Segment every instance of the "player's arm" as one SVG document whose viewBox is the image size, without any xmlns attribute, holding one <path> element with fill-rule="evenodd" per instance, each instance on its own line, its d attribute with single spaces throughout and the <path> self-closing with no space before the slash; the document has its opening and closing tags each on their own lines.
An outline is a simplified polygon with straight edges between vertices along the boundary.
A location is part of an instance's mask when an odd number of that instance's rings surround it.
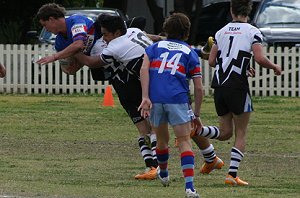
<svg viewBox="0 0 300 198">
<path fill-rule="evenodd" d="M 203 97 L 203 90 L 202 77 L 198 76 L 199 77 L 193 77 L 194 91 L 194 110 L 195 120 L 194 118 L 193 122 L 196 126 L 196 128 L 202 128 L 203 125 L 202 124 L 200 117 L 200 113 Z"/>
<path fill-rule="evenodd" d="M 276 76 L 277 75 L 281 75 L 281 67 L 278 65 L 273 63 L 265 56 L 263 52 L 263 48 L 261 44 L 257 43 L 255 44 L 253 44 L 252 47 L 254 58 L 255 61 L 261 66 L 268 69 L 273 69 Z"/>
<path fill-rule="evenodd" d="M 203 98 L 203 91 L 202 78 L 200 77 L 195 77 L 193 78 L 194 90 L 194 102 L 195 100 L 194 113 L 197 117 L 198 116 L 200 115 L 200 111 Z"/>
<path fill-rule="evenodd" d="M 150 34 L 149 34 L 145 32 L 146 36 L 150 38 L 153 42 L 157 42 L 163 40 L 167 39 L 165 38 L 167 37 L 158 35 Z"/>
<path fill-rule="evenodd" d="M 210 54 L 208 60 L 209 66 L 214 67 L 216 66 L 216 60 L 217 56 L 218 48 L 216 44 L 215 43 L 212 47 L 211 52 L 210 50 Z"/>
<path fill-rule="evenodd" d="M 59 52 L 58 52 L 55 54 L 54 55 L 57 61 L 58 60 L 62 59 L 75 55 L 77 53 L 82 51 L 84 47 L 84 43 L 83 40 L 77 40 L 75 41 L 63 50 Z"/>
<path fill-rule="evenodd" d="M 85 65 L 91 68 L 97 68 L 102 67 L 107 65 L 107 63 L 106 63 L 102 60 L 100 55 L 96 56 L 88 56 L 82 53 L 79 53 L 75 55 L 76 59 L 81 63 L 84 65 Z"/>
<path fill-rule="evenodd" d="M 149 116 L 150 114 L 150 109 L 152 108 L 152 104 L 149 98 L 149 75 L 150 61 L 147 55 L 145 53 L 142 66 L 140 70 L 140 78 L 142 90 L 142 101 L 139 107 L 137 109 L 141 111 L 141 115 L 145 118 Z"/>
<path fill-rule="evenodd" d="M 45 64 L 53 62 L 57 60 L 58 60 L 70 57 L 81 51 L 83 51 L 82 50 L 84 46 L 84 42 L 81 40 L 77 40 L 75 41 L 64 49 L 64 50 L 58 52 L 50 56 L 48 56 L 44 57 L 40 59 L 35 63 L 41 64 Z"/>
</svg>

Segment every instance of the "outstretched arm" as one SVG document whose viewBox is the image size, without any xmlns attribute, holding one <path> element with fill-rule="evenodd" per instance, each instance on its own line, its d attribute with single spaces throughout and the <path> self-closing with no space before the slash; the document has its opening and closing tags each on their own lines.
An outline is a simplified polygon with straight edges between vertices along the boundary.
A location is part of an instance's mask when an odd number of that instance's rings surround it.
<svg viewBox="0 0 300 198">
<path fill-rule="evenodd" d="M 45 64 L 53 62 L 57 60 L 58 60 L 70 57 L 74 55 L 82 50 L 84 46 L 84 44 L 82 40 L 77 40 L 71 44 L 63 50 L 56 53 L 50 56 L 48 56 L 44 57 L 40 59 L 35 63 L 41 64 Z"/>
<path fill-rule="evenodd" d="M 91 68 L 97 68 L 102 67 L 107 65 L 107 63 L 106 63 L 101 59 L 100 55 L 96 56 L 88 56 L 82 53 L 79 53 L 75 55 L 76 59 L 81 63 L 84 65 L 85 65 Z"/>
</svg>

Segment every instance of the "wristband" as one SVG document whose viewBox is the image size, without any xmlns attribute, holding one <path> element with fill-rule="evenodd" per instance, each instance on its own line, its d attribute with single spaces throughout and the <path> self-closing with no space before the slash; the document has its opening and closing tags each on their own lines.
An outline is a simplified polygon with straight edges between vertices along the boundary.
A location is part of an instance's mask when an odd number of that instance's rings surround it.
<svg viewBox="0 0 300 198">
<path fill-rule="evenodd" d="M 201 117 L 199 115 L 195 114 L 193 115 L 197 118 Z"/>
</svg>

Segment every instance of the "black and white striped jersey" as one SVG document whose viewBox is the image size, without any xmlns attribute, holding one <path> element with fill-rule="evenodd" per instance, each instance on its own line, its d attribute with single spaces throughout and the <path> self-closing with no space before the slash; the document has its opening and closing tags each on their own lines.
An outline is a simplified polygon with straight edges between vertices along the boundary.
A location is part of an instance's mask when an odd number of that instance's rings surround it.
<svg viewBox="0 0 300 198">
<path fill-rule="evenodd" d="M 140 29 L 136 28 L 128 28 L 126 34 L 110 41 L 106 48 L 103 49 L 101 56 L 101 58 L 105 63 L 110 64 L 110 69 L 113 69 L 113 74 L 112 79 L 117 79 L 124 83 L 128 81 L 131 76 L 139 78 L 140 69 L 143 61 L 143 57 L 145 52 L 145 48 L 153 43 Z"/>
<path fill-rule="evenodd" d="M 214 76 L 212 82 L 212 88 L 223 87 L 239 88 L 246 89 L 249 87 L 247 77 L 247 73 L 249 69 L 250 65 L 250 60 L 252 56 L 252 45 L 256 43 L 262 43 L 262 35 L 260 31 L 255 27 L 247 23 L 237 22 L 231 22 L 218 31 L 215 36 L 215 40 L 218 50 L 216 61 L 216 66 Z"/>
</svg>

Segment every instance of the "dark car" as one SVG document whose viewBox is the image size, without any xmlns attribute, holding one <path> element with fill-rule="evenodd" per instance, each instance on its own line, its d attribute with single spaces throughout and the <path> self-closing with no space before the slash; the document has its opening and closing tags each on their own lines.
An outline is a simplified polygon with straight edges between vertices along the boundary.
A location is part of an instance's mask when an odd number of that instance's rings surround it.
<svg viewBox="0 0 300 198">
<path fill-rule="evenodd" d="M 197 8 L 193 18 L 193 26 L 191 34 L 190 43 L 195 45 L 202 44 L 206 42 L 209 36 L 214 36 L 217 31 L 223 27 L 232 20 L 230 12 L 230 0 L 204 0 L 202 7 Z M 253 0 L 253 4 L 249 22 L 251 21 L 261 0 Z"/>
<path fill-rule="evenodd" d="M 286 46 L 290 47 L 300 44 L 300 0 L 263 0 L 260 5 L 254 18 L 253 23 L 262 33 L 264 37 L 264 41 L 267 45 L 272 46 Z"/>
</svg>

